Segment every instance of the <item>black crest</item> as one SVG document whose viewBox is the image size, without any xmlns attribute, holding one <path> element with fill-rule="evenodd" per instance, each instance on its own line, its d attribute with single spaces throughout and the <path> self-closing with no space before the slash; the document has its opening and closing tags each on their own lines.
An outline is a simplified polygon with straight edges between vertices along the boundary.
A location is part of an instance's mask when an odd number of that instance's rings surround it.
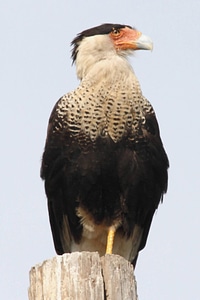
<svg viewBox="0 0 200 300">
<path fill-rule="evenodd" d="M 114 24 L 110 23 L 106 23 L 99 26 L 94 27 L 83 31 L 76 36 L 71 43 L 72 47 L 73 45 L 72 54 L 71 56 L 74 64 L 75 61 L 77 56 L 78 51 L 78 47 L 83 38 L 96 35 L 101 35 L 108 34 L 114 30 L 117 29 L 119 29 L 127 27 L 132 28 L 131 26 L 127 25 Z"/>
</svg>

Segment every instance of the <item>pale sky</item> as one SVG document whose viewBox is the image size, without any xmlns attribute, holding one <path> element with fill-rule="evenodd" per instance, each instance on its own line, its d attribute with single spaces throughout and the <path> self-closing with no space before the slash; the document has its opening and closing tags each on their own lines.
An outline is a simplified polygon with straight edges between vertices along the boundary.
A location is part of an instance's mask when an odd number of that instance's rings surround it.
<svg viewBox="0 0 200 300">
<path fill-rule="evenodd" d="M 0 180 L 1 184 L 0 219 L 0 291 L 1 299 L 12 300 L 21 300 L 28 299 L 27 291 L 29 284 L 29 271 L 33 265 L 55 256 L 48 218 L 46 199 L 42 182 L 39 177 L 41 156 L 44 146 L 49 115 L 55 103 L 63 94 L 72 90 L 78 85 L 74 66 L 71 66 L 71 53 L 70 42 L 80 31 L 106 22 L 132 25 L 153 39 L 154 45 L 153 52 L 138 51 L 131 61 L 142 88 L 143 93 L 152 104 L 156 112 L 160 127 L 162 139 L 170 160 L 169 189 L 163 203 L 156 212 L 146 247 L 140 254 L 135 272 L 140 300 L 178 300 L 199 299 L 200 289 L 200 261 L 199 257 L 200 249 L 200 197 L 199 193 L 200 179 L 200 123 L 199 119 L 200 103 L 200 0 L 175 1 L 169 0 L 142 1 L 124 0 L 120 2 L 110 0 L 92 1 L 10 0 L 0 2 L 0 72 L 1 94 L 1 169 Z"/>
</svg>

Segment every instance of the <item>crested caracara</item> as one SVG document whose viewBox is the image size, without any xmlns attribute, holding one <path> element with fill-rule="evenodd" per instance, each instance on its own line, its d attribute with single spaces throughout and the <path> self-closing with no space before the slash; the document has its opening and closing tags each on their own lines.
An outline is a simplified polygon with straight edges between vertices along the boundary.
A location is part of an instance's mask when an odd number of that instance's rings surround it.
<svg viewBox="0 0 200 300">
<path fill-rule="evenodd" d="M 80 83 L 77 89 L 62 96 L 55 105 L 50 117 L 46 142 L 42 160 L 41 176 L 45 183 L 45 189 L 48 201 L 49 216 L 55 248 L 58 254 L 75 251 L 98 251 L 101 256 L 107 253 L 118 254 L 135 264 L 139 252 L 145 245 L 153 216 L 167 189 L 167 170 L 169 165 L 167 156 L 161 140 L 157 119 L 153 108 L 147 99 L 143 96 L 140 85 L 128 60 L 127 56 L 140 49 L 152 50 L 152 40 L 135 29 L 127 25 L 111 24 L 104 24 L 81 32 L 72 42 L 72 59 L 76 66 L 77 73 Z"/>
</svg>

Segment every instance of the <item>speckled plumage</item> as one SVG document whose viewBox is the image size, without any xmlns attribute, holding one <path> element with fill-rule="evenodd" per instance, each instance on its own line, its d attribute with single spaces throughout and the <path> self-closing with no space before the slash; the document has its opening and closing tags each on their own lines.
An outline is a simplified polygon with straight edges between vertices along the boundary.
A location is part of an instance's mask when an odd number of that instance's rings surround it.
<svg viewBox="0 0 200 300">
<path fill-rule="evenodd" d="M 137 80 L 130 86 L 120 82 L 116 82 L 114 86 L 108 85 L 108 86 L 103 82 L 95 87 L 88 87 L 87 84 L 82 84 L 74 91 L 65 95 L 58 101 L 56 109 L 56 117 L 53 129 L 54 132 L 58 132 L 61 130 L 69 130 L 70 135 L 77 138 L 81 145 L 93 144 L 95 147 L 95 142 L 99 135 L 103 137 L 109 135 L 114 142 L 118 142 L 123 138 L 127 136 L 128 139 L 134 140 L 139 136 L 140 126 L 145 123 L 145 116 L 147 113 L 154 114 L 153 109 L 149 102 L 142 96 Z"/>
<path fill-rule="evenodd" d="M 73 42 L 74 48 L 72 55 L 77 67 L 77 74 L 81 81 L 78 88 L 60 98 L 54 108 L 49 121 L 48 133 L 42 163 L 41 176 L 45 181 L 45 188 L 48 200 L 49 215 L 55 247 L 58 254 L 73 251 L 98 251 L 102 256 L 105 252 L 107 230 L 114 225 L 117 230 L 114 242 L 113 252 L 121 255 L 135 264 L 138 253 L 145 245 L 153 215 L 167 188 L 167 176 L 168 160 L 160 136 L 157 120 L 152 106 L 142 94 L 139 83 L 126 57 L 126 51 L 114 47 L 109 34 L 104 34 L 115 26 L 106 23 L 104 27 L 82 32 Z M 97 34 L 103 29 L 103 34 Z M 124 28 L 121 24 L 118 29 Z"/>
</svg>

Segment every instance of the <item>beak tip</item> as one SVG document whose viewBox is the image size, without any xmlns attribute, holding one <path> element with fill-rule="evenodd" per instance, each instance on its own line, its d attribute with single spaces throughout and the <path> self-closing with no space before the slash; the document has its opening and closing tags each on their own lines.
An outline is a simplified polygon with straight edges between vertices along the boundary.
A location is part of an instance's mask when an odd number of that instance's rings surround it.
<svg viewBox="0 0 200 300">
<path fill-rule="evenodd" d="M 138 38 L 137 43 L 137 49 L 145 50 L 149 50 L 153 51 L 153 43 L 150 37 L 147 36 L 143 34 Z"/>
</svg>

